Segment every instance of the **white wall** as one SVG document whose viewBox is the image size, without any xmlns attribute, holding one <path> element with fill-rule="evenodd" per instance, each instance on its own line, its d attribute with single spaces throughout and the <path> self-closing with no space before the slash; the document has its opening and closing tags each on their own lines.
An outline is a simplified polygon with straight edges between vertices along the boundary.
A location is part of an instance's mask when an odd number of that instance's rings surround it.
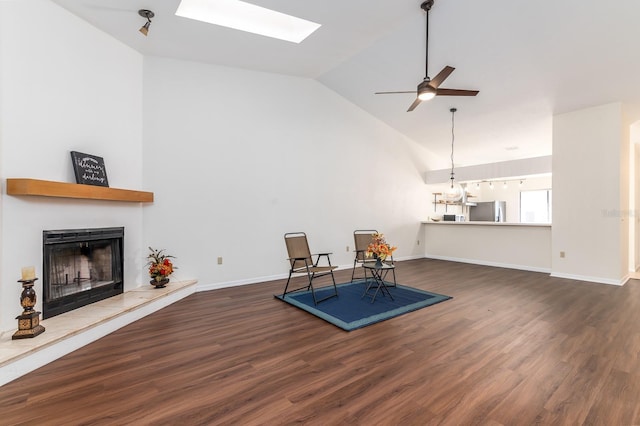
<svg viewBox="0 0 640 426">
<path fill-rule="evenodd" d="M 630 271 L 637 271 L 640 266 L 640 183 L 638 182 L 640 178 L 640 122 L 635 122 L 630 129 L 630 135 L 632 148 L 631 152 L 633 156 L 632 166 L 633 172 L 629 175 L 634 177 L 631 180 L 631 192 L 633 202 L 630 202 L 630 206 L 633 206 L 633 215 L 631 215 L 634 221 L 633 226 L 630 225 L 630 237 L 632 240 L 630 245 L 633 255 L 629 265 Z"/>
<path fill-rule="evenodd" d="M 74 150 L 104 156 L 110 186 L 133 189 L 142 189 L 142 56 L 47 0 L 0 1 L 0 134 L 1 148 L 0 173 L 3 188 L 1 202 L 0 330 L 16 329 L 15 315 L 20 314 L 19 297 L 21 290 L 18 281 L 22 266 L 34 265 L 40 280 L 35 283 L 38 299 L 42 298 L 42 230 L 112 226 L 125 226 L 125 286 L 130 289 L 139 285 L 146 251 L 142 249 L 142 207 L 136 204 L 29 197 L 6 196 L 6 177 L 24 177 L 58 181 L 75 182 L 69 152 Z M 41 300 L 37 301 L 36 309 L 41 309 Z"/>
<path fill-rule="evenodd" d="M 633 271 L 633 265 L 630 258 L 632 250 L 630 244 L 633 240 L 632 229 L 635 229 L 634 218 L 634 204 L 631 202 L 633 198 L 630 192 L 633 167 L 630 162 L 633 157 L 631 149 L 631 124 L 628 109 L 622 104 L 622 124 L 620 146 L 621 157 L 620 162 L 619 184 L 620 188 L 620 202 L 621 216 L 625 219 L 621 221 L 619 231 L 619 238 L 620 258 L 618 258 L 621 281 L 624 282 L 629 278 L 629 273 Z"/>
<path fill-rule="evenodd" d="M 307 232 L 312 252 L 333 251 L 333 264 L 352 265 L 353 235 L 353 230 L 374 228 L 385 233 L 390 243 L 398 246 L 397 258 L 422 257 L 423 249 L 417 244 L 421 234 L 420 224 L 429 202 L 422 175 L 424 169 L 414 153 L 422 151 L 400 134 L 313 80 L 158 58 L 146 57 L 144 67 L 144 152 L 145 186 L 155 191 L 157 201 L 144 212 L 145 242 L 177 256 L 177 279 L 198 278 L 202 286 L 210 287 L 256 281 L 286 273 L 288 266 L 283 234 L 292 231 Z M 216 265 L 216 257 L 223 257 L 223 265 Z"/>
<path fill-rule="evenodd" d="M 555 116 L 553 126 L 553 184 L 552 275 L 615 284 L 624 282 L 628 269 L 628 215 L 629 209 L 628 182 L 629 142 L 628 127 L 624 121 L 623 107 L 619 102 Z M 559 258 L 560 250 L 565 252 L 566 258 Z"/>
<path fill-rule="evenodd" d="M 552 156 L 544 156 L 492 163 L 461 167 L 456 166 L 454 171 L 456 180 L 461 182 L 491 180 L 524 176 L 550 174 L 552 171 Z M 431 170 L 425 172 L 425 181 L 429 184 L 433 184 L 449 182 L 450 176 L 450 168 L 449 169 Z"/>
</svg>

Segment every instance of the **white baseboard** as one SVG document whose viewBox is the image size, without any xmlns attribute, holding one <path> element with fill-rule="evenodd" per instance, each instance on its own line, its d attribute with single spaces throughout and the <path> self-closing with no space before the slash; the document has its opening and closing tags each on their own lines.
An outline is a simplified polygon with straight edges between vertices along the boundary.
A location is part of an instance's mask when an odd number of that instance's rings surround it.
<svg viewBox="0 0 640 426">
<path fill-rule="evenodd" d="M 426 257 L 423 255 L 411 255 L 413 256 L 396 257 L 395 256 L 394 261 L 405 261 L 412 260 L 423 259 Z"/>
<path fill-rule="evenodd" d="M 487 266 L 504 268 L 522 270 L 534 272 L 550 273 L 552 269 L 548 268 L 537 267 L 529 265 L 507 264 L 508 263 L 493 262 L 474 259 L 459 258 L 453 257 L 434 255 L 428 254 L 424 257 L 432 259 L 449 261 L 473 264 Z"/>
<path fill-rule="evenodd" d="M 458 262 L 488 266 L 536 272 L 549 273 L 551 277 L 567 279 L 578 281 L 592 282 L 597 283 L 611 285 L 622 286 L 630 279 L 630 275 L 627 275 L 620 280 L 597 277 L 558 273 L 552 272 L 550 268 L 543 268 L 526 265 L 509 264 L 496 262 L 490 262 L 473 259 L 458 258 L 452 257 L 433 255 L 428 254 L 424 257 L 433 259 Z"/>
<path fill-rule="evenodd" d="M 626 276 L 619 280 L 597 277 L 585 276 L 573 274 L 555 273 L 551 273 L 551 277 L 567 279 L 579 281 L 591 282 L 603 284 L 621 286 L 625 284 L 629 279 L 629 275 Z"/>
<path fill-rule="evenodd" d="M 198 284 L 196 291 L 198 292 L 215 290 L 217 289 L 233 287 L 277 280 L 288 278 L 288 272 L 280 274 L 246 279 L 216 283 L 202 284 Z M 420 259 L 425 257 L 421 255 L 414 256 L 408 256 L 394 259 L 394 261 L 400 261 Z M 352 269 L 354 264 L 348 264 L 346 265 L 339 265 L 336 270 Z"/>
<path fill-rule="evenodd" d="M 231 281 L 215 283 L 203 284 L 198 284 L 195 292 L 209 291 L 219 289 L 246 285 L 278 280 L 281 279 L 285 279 L 288 277 L 288 273 L 282 274 L 268 276 L 264 276 L 255 278 L 251 278 L 240 280 Z"/>
</svg>

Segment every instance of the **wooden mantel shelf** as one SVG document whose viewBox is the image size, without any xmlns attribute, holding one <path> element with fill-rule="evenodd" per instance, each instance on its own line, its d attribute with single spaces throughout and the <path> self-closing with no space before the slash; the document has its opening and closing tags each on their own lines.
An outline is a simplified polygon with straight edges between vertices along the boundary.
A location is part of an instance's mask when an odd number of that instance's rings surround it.
<svg viewBox="0 0 640 426">
<path fill-rule="evenodd" d="M 88 185 L 49 181 L 26 178 L 7 178 L 7 194 L 21 196 L 39 196 L 82 199 L 105 200 L 131 202 L 153 202 L 154 198 L 154 192 L 148 192 L 131 190 Z"/>
</svg>

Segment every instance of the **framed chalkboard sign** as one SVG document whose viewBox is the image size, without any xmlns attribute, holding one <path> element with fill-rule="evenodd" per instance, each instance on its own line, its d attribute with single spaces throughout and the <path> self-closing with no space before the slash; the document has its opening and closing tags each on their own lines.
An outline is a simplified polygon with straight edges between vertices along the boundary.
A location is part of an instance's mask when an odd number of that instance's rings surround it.
<svg viewBox="0 0 640 426">
<path fill-rule="evenodd" d="M 79 184 L 83 184 L 109 187 L 105 166 L 103 158 L 93 155 L 82 153 L 75 151 L 71 151 L 71 155 L 76 181 Z"/>
</svg>

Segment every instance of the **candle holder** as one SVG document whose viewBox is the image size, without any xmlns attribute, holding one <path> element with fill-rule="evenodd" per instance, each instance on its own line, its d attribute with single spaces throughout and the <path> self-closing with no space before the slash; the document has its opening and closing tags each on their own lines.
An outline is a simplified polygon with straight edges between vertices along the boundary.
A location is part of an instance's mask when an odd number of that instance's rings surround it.
<svg viewBox="0 0 640 426">
<path fill-rule="evenodd" d="M 23 313 L 15 318 L 18 320 L 18 330 L 13 334 L 12 339 L 32 338 L 40 334 L 46 330 L 39 322 L 39 318 L 40 312 L 33 310 L 36 303 L 36 293 L 33 288 L 34 282 L 39 278 L 32 278 L 34 279 L 18 280 L 22 285 L 23 289 L 20 298 L 20 303 L 23 309 Z"/>
</svg>

